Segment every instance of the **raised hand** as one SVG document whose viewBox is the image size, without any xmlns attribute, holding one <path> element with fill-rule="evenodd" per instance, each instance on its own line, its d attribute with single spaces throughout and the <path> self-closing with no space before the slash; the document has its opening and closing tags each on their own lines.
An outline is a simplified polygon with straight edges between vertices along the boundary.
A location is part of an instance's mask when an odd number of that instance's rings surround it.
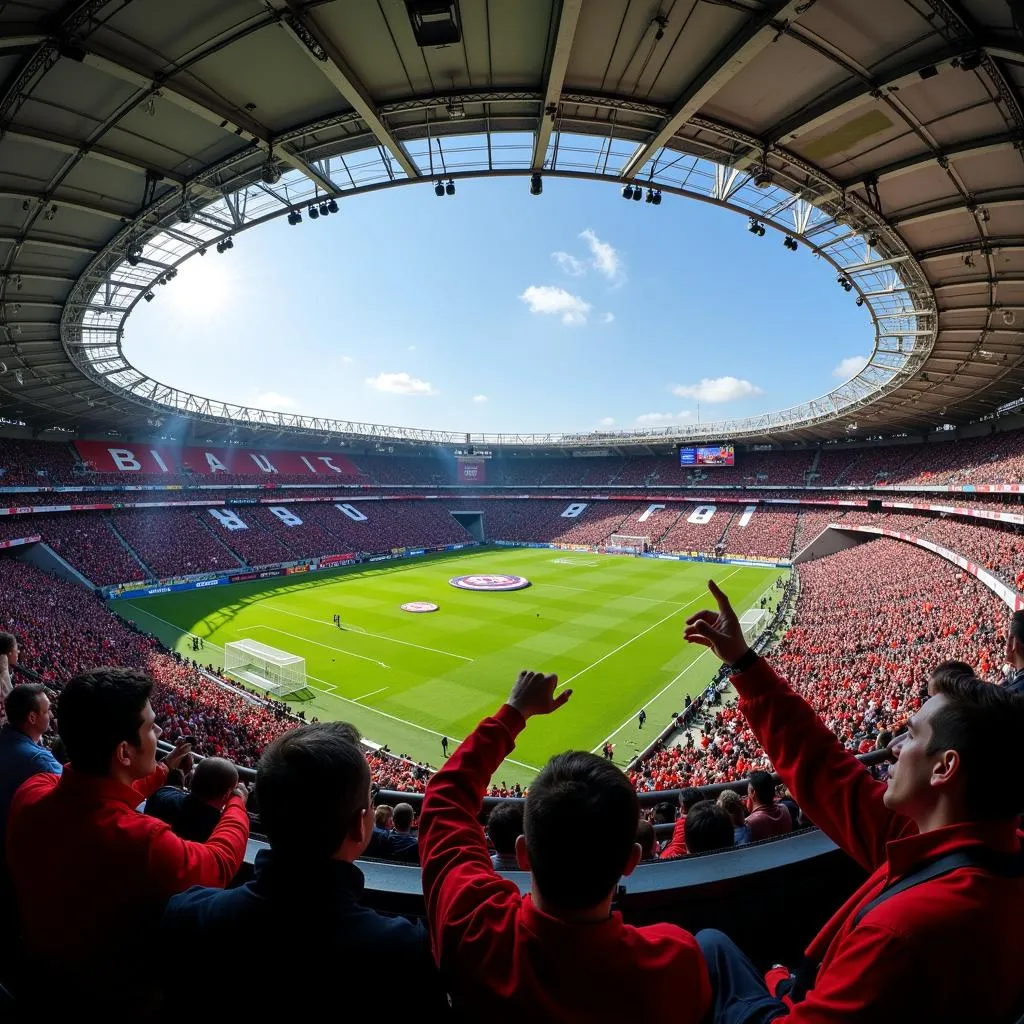
<svg viewBox="0 0 1024 1024">
<path fill-rule="evenodd" d="M 183 741 L 178 743 L 166 758 L 164 762 L 169 770 L 177 768 L 187 769 L 184 763 L 191 753 L 192 748 L 190 742 Z"/>
<path fill-rule="evenodd" d="M 554 691 L 558 682 L 557 676 L 523 669 L 520 673 L 508 699 L 507 703 L 521 713 L 524 719 L 528 719 L 534 715 L 544 715 L 552 713 L 564 705 L 570 698 L 572 689 L 564 690 L 556 697 Z"/>
<path fill-rule="evenodd" d="M 712 580 L 708 580 L 708 589 L 716 601 L 718 608 L 717 613 L 709 610 L 702 610 L 688 618 L 684 635 L 685 641 L 709 647 L 722 662 L 730 665 L 736 663 L 749 649 L 737 616 L 728 598 Z"/>
</svg>

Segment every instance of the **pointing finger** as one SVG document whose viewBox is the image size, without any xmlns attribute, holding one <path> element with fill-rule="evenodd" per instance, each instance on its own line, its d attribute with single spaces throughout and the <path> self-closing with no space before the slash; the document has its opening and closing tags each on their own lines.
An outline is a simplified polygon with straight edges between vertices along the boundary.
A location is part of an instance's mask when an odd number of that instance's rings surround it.
<svg viewBox="0 0 1024 1024">
<path fill-rule="evenodd" d="M 708 589 L 716 599 L 720 609 L 724 612 L 732 613 L 731 603 L 729 599 L 726 595 L 718 586 L 714 580 L 708 580 Z"/>
</svg>

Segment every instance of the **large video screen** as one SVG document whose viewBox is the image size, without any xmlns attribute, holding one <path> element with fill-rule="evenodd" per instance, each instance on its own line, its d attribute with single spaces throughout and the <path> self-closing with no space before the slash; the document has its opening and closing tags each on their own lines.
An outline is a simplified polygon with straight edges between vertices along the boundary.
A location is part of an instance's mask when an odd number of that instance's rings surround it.
<svg viewBox="0 0 1024 1024">
<path fill-rule="evenodd" d="M 683 447 L 679 450 L 681 466 L 733 466 L 735 462 L 735 451 L 733 445 L 722 445 L 720 446 L 696 447 Z"/>
</svg>

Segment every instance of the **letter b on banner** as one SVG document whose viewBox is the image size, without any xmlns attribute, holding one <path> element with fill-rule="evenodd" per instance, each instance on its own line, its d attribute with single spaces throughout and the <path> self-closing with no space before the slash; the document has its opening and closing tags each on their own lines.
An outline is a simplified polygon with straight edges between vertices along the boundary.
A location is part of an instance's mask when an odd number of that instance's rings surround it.
<svg viewBox="0 0 1024 1024">
<path fill-rule="evenodd" d="M 235 531 L 248 529 L 247 525 L 243 522 L 235 512 L 229 509 L 215 508 L 209 508 L 208 511 L 227 531 Z"/>
<path fill-rule="evenodd" d="M 365 521 L 369 518 L 352 505 L 348 503 L 343 503 L 334 505 L 347 516 L 354 521 L 361 522 Z"/>
<path fill-rule="evenodd" d="M 588 506 L 586 503 L 572 503 L 561 514 L 561 518 L 576 518 L 580 516 Z"/>
<path fill-rule="evenodd" d="M 300 518 L 285 507 L 269 507 L 269 511 L 274 515 L 285 525 L 290 527 L 301 526 L 303 522 Z"/>
<path fill-rule="evenodd" d="M 694 509 L 687 518 L 688 523 L 699 525 L 709 523 L 716 511 L 716 505 L 701 505 Z"/>
</svg>

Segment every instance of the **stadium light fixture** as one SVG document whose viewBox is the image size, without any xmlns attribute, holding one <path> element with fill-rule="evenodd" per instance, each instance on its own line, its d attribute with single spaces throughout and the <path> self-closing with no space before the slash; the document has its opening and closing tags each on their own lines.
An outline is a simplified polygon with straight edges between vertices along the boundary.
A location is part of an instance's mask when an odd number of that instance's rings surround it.
<svg viewBox="0 0 1024 1024">
<path fill-rule="evenodd" d="M 791 251 L 797 251 L 799 246 L 796 240 L 792 236 L 788 235 L 785 238 L 783 243 L 786 248 Z"/>
<path fill-rule="evenodd" d="M 862 307 L 864 304 L 864 298 L 862 295 L 858 295 L 855 303 L 857 307 Z"/>
<path fill-rule="evenodd" d="M 662 201 L 662 193 L 660 189 L 655 189 L 652 202 L 656 206 L 660 205 Z"/>
<path fill-rule="evenodd" d="M 622 197 L 627 200 L 631 200 L 633 196 L 633 189 L 631 185 L 628 184 L 622 187 Z"/>
<path fill-rule="evenodd" d="M 151 302 L 154 298 L 154 292 L 148 291 L 143 296 L 146 302 Z"/>
<path fill-rule="evenodd" d="M 318 208 L 320 216 L 325 217 L 329 215 L 329 211 L 328 206 L 326 202 L 320 203 Z"/>
<path fill-rule="evenodd" d="M 766 231 L 765 227 L 756 218 L 751 218 L 748 227 L 748 231 L 760 237 L 764 236 Z"/>
<path fill-rule="evenodd" d="M 852 282 L 842 273 L 838 273 L 836 280 L 837 284 L 847 292 L 851 291 L 853 287 Z"/>
<path fill-rule="evenodd" d="M 316 220 L 319 216 L 319 210 L 315 204 L 309 207 L 307 212 L 311 220 Z"/>
<path fill-rule="evenodd" d="M 633 190 L 632 199 L 637 202 L 641 201 L 643 197 L 643 189 L 639 185 L 635 185 Z"/>
<path fill-rule="evenodd" d="M 454 181 L 450 178 L 445 186 L 445 194 L 448 196 L 453 196 L 456 190 Z"/>
<path fill-rule="evenodd" d="M 301 223 L 302 218 L 300 212 L 292 210 L 288 213 L 287 217 L 288 225 L 295 226 Z"/>
<path fill-rule="evenodd" d="M 332 197 L 327 204 L 328 209 L 329 213 L 334 214 L 339 212 L 339 207 L 337 201 Z"/>
<path fill-rule="evenodd" d="M 436 196 L 440 198 L 444 196 L 445 192 L 444 183 L 440 180 L 438 180 L 435 185 L 434 190 Z"/>
<path fill-rule="evenodd" d="M 1014 324 L 1016 319 L 1014 311 L 1009 309 L 1003 309 L 1002 314 L 1002 318 L 1004 326 L 1011 326 Z"/>
<path fill-rule="evenodd" d="M 759 188 L 766 188 L 772 185 L 774 181 L 773 175 L 766 165 L 762 165 L 753 177 L 753 184 Z"/>
<path fill-rule="evenodd" d="M 530 194 L 534 196 L 538 196 L 542 194 L 543 190 L 543 182 L 542 175 L 536 172 L 531 175 Z"/>
</svg>

